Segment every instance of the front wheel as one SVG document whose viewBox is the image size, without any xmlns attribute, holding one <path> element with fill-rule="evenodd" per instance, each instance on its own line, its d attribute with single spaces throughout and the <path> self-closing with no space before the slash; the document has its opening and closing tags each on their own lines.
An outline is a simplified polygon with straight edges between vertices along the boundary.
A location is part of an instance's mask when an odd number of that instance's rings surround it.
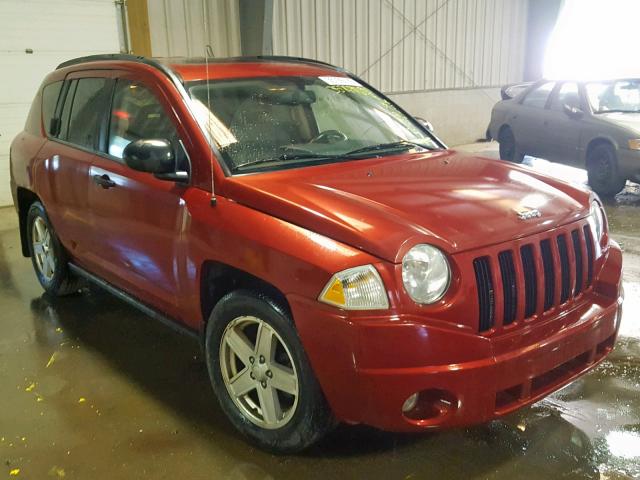
<svg viewBox="0 0 640 480">
<path fill-rule="evenodd" d="M 616 152 L 613 146 L 609 144 L 600 144 L 595 147 L 589 152 L 587 160 L 588 180 L 590 186 L 597 194 L 603 197 L 612 197 L 624 189 L 627 180 L 619 174 Z"/>
<path fill-rule="evenodd" d="M 333 418 L 309 363 L 290 316 L 283 307 L 263 295 L 248 291 L 236 291 L 225 296 L 218 302 L 211 315 L 207 326 L 205 344 L 206 361 L 214 391 L 224 412 L 237 429 L 260 447 L 274 452 L 283 453 L 300 451 L 318 441 L 334 424 Z"/>
</svg>

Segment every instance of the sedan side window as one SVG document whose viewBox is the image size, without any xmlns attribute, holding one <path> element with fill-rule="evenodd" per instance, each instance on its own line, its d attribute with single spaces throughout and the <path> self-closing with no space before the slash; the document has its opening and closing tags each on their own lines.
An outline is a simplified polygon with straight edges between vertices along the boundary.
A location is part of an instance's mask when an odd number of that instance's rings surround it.
<svg viewBox="0 0 640 480">
<path fill-rule="evenodd" d="M 569 107 L 582 108 L 581 103 L 578 86 L 577 83 L 569 82 L 563 84 L 555 97 L 552 101 L 551 108 L 558 111 L 563 111 L 565 105 L 568 105 Z"/>
<path fill-rule="evenodd" d="M 122 160 L 125 147 L 131 142 L 142 139 L 161 139 L 168 140 L 173 147 L 180 170 L 186 170 L 186 155 L 180 144 L 176 129 L 160 102 L 150 90 L 138 82 L 120 79 L 117 83 L 112 104 L 108 140 L 108 154 Z"/>
<path fill-rule="evenodd" d="M 555 85 L 555 82 L 546 82 L 528 93 L 524 99 L 522 103 L 523 105 L 538 108 L 544 108 L 546 104 L 548 98 Z"/>
</svg>

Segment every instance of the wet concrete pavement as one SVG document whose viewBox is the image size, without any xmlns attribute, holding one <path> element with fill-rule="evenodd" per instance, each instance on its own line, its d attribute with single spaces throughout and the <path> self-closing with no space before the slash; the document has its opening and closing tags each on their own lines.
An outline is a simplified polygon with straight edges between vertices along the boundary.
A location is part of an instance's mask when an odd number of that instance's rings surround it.
<svg viewBox="0 0 640 480">
<path fill-rule="evenodd" d="M 296 456 L 273 456 L 246 445 L 226 421 L 215 402 L 197 344 L 170 331 L 107 294 L 93 288 L 79 296 L 51 300 L 43 296 L 29 261 L 20 256 L 17 222 L 13 209 L 0 209 L 0 478 L 38 479 L 55 478 L 90 479 L 220 479 L 241 480 L 346 478 L 351 479 L 526 479 L 619 479 L 640 478 L 640 205 L 640 186 L 630 186 L 607 209 L 614 238 L 624 246 L 626 299 L 620 337 L 612 355 L 593 372 L 546 399 L 503 420 L 468 429 L 418 435 L 389 434 L 362 427 L 341 427 L 315 449 Z M 472 147 L 495 155 L 494 145 Z"/>
</svg>

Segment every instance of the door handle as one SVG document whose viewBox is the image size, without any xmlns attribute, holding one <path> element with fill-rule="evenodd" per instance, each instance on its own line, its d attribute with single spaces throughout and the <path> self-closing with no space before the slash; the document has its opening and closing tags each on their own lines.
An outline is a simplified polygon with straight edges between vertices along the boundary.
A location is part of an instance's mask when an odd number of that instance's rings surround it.
<svg viewBox="0 0 640 480">
<path fill-rule="evenodd" d="M 116 186 L 116 183 L 110 179 L 110 177 L 106 174 L 102 174 L 104 175 L 94 175 L 92 176 L 94 183 L 95 183 L 105 189 L 108 189 Z"/>
</svg>

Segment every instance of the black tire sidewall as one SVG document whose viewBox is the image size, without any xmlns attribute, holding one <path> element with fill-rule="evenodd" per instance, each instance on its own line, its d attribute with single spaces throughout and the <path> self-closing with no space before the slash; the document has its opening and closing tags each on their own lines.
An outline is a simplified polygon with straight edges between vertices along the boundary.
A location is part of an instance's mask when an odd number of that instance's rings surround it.
<svg viewBox="0 0 640 480">
<path fill-rule="evenodd" d="M 504 127 L 500 133 L 498 137 L 499 149 L 499 155 L 501 159 L 507 161 L 515 163 L 521 163 L 524 157 L 519 151 L 517 145 L 513 131 L 508 127 Z M 511 155 L 507 155 L 505 151 L 507 148 L 507 144 L 511 150 Z"/>
<path fill-rule="evenodd" d="M 26 230 L 29 252 L 36 275 L 40 284 L 46 292 L 55 295 L 61 286 L 67 276 L 67 264 L 63 249 L 60 243 L 43 206 L 40 202 L 34 202 L 30 207 L 27 214 Z M 56 264 L 54 274 L 51 280 L 46 280 L 38 268 L 33 248 L 33 224 L 36 218 L 41 218 L 46 225 L 49 231 Z"/>
<path fill-rule="evenodd" d="M 205 357 L 210 378 L 214 391 L 223 410 L 234 426 L 253 443 L 266 450 L 281 453 L 290 453 L 297 452 L 315 442 L 324 432 L 328 424 L 328 408 L 318 383 L 313 373 L 292 321 L 281 306 L 264 296 L 254 292 L 241 290 L 227 295 L 220 300 L 212 312 L 206 329 L 205 346 Z M 231 398 L 225 386 L 220 367 L 219 352 L 221 338 L 226 326 L 236 317 L 252 315 L 270 324 L 286 344 L 291 354 L 298 375 L 299 393 L 296 410 L 290 421 L 281 428 L 272 430 L 262 428 L 245 418 Z"/>
<path fill-rule="evenodd" d="M 622 190 L 626 184 L 626 180 L 619 176 L 616 151 L 613 146 L 606 144 L 602 144 L 593 148 L 589 155 L 587 166 L 589 184 L 595 192 L 604 197 L 609 197 L 614 196 Z M 603 181 L 598 179 L 599 173 L 597 169 L 601 167 L 600 160 L 605 155 L 608 160 L 610 173 L 608 179 Z"/>
</svg>

